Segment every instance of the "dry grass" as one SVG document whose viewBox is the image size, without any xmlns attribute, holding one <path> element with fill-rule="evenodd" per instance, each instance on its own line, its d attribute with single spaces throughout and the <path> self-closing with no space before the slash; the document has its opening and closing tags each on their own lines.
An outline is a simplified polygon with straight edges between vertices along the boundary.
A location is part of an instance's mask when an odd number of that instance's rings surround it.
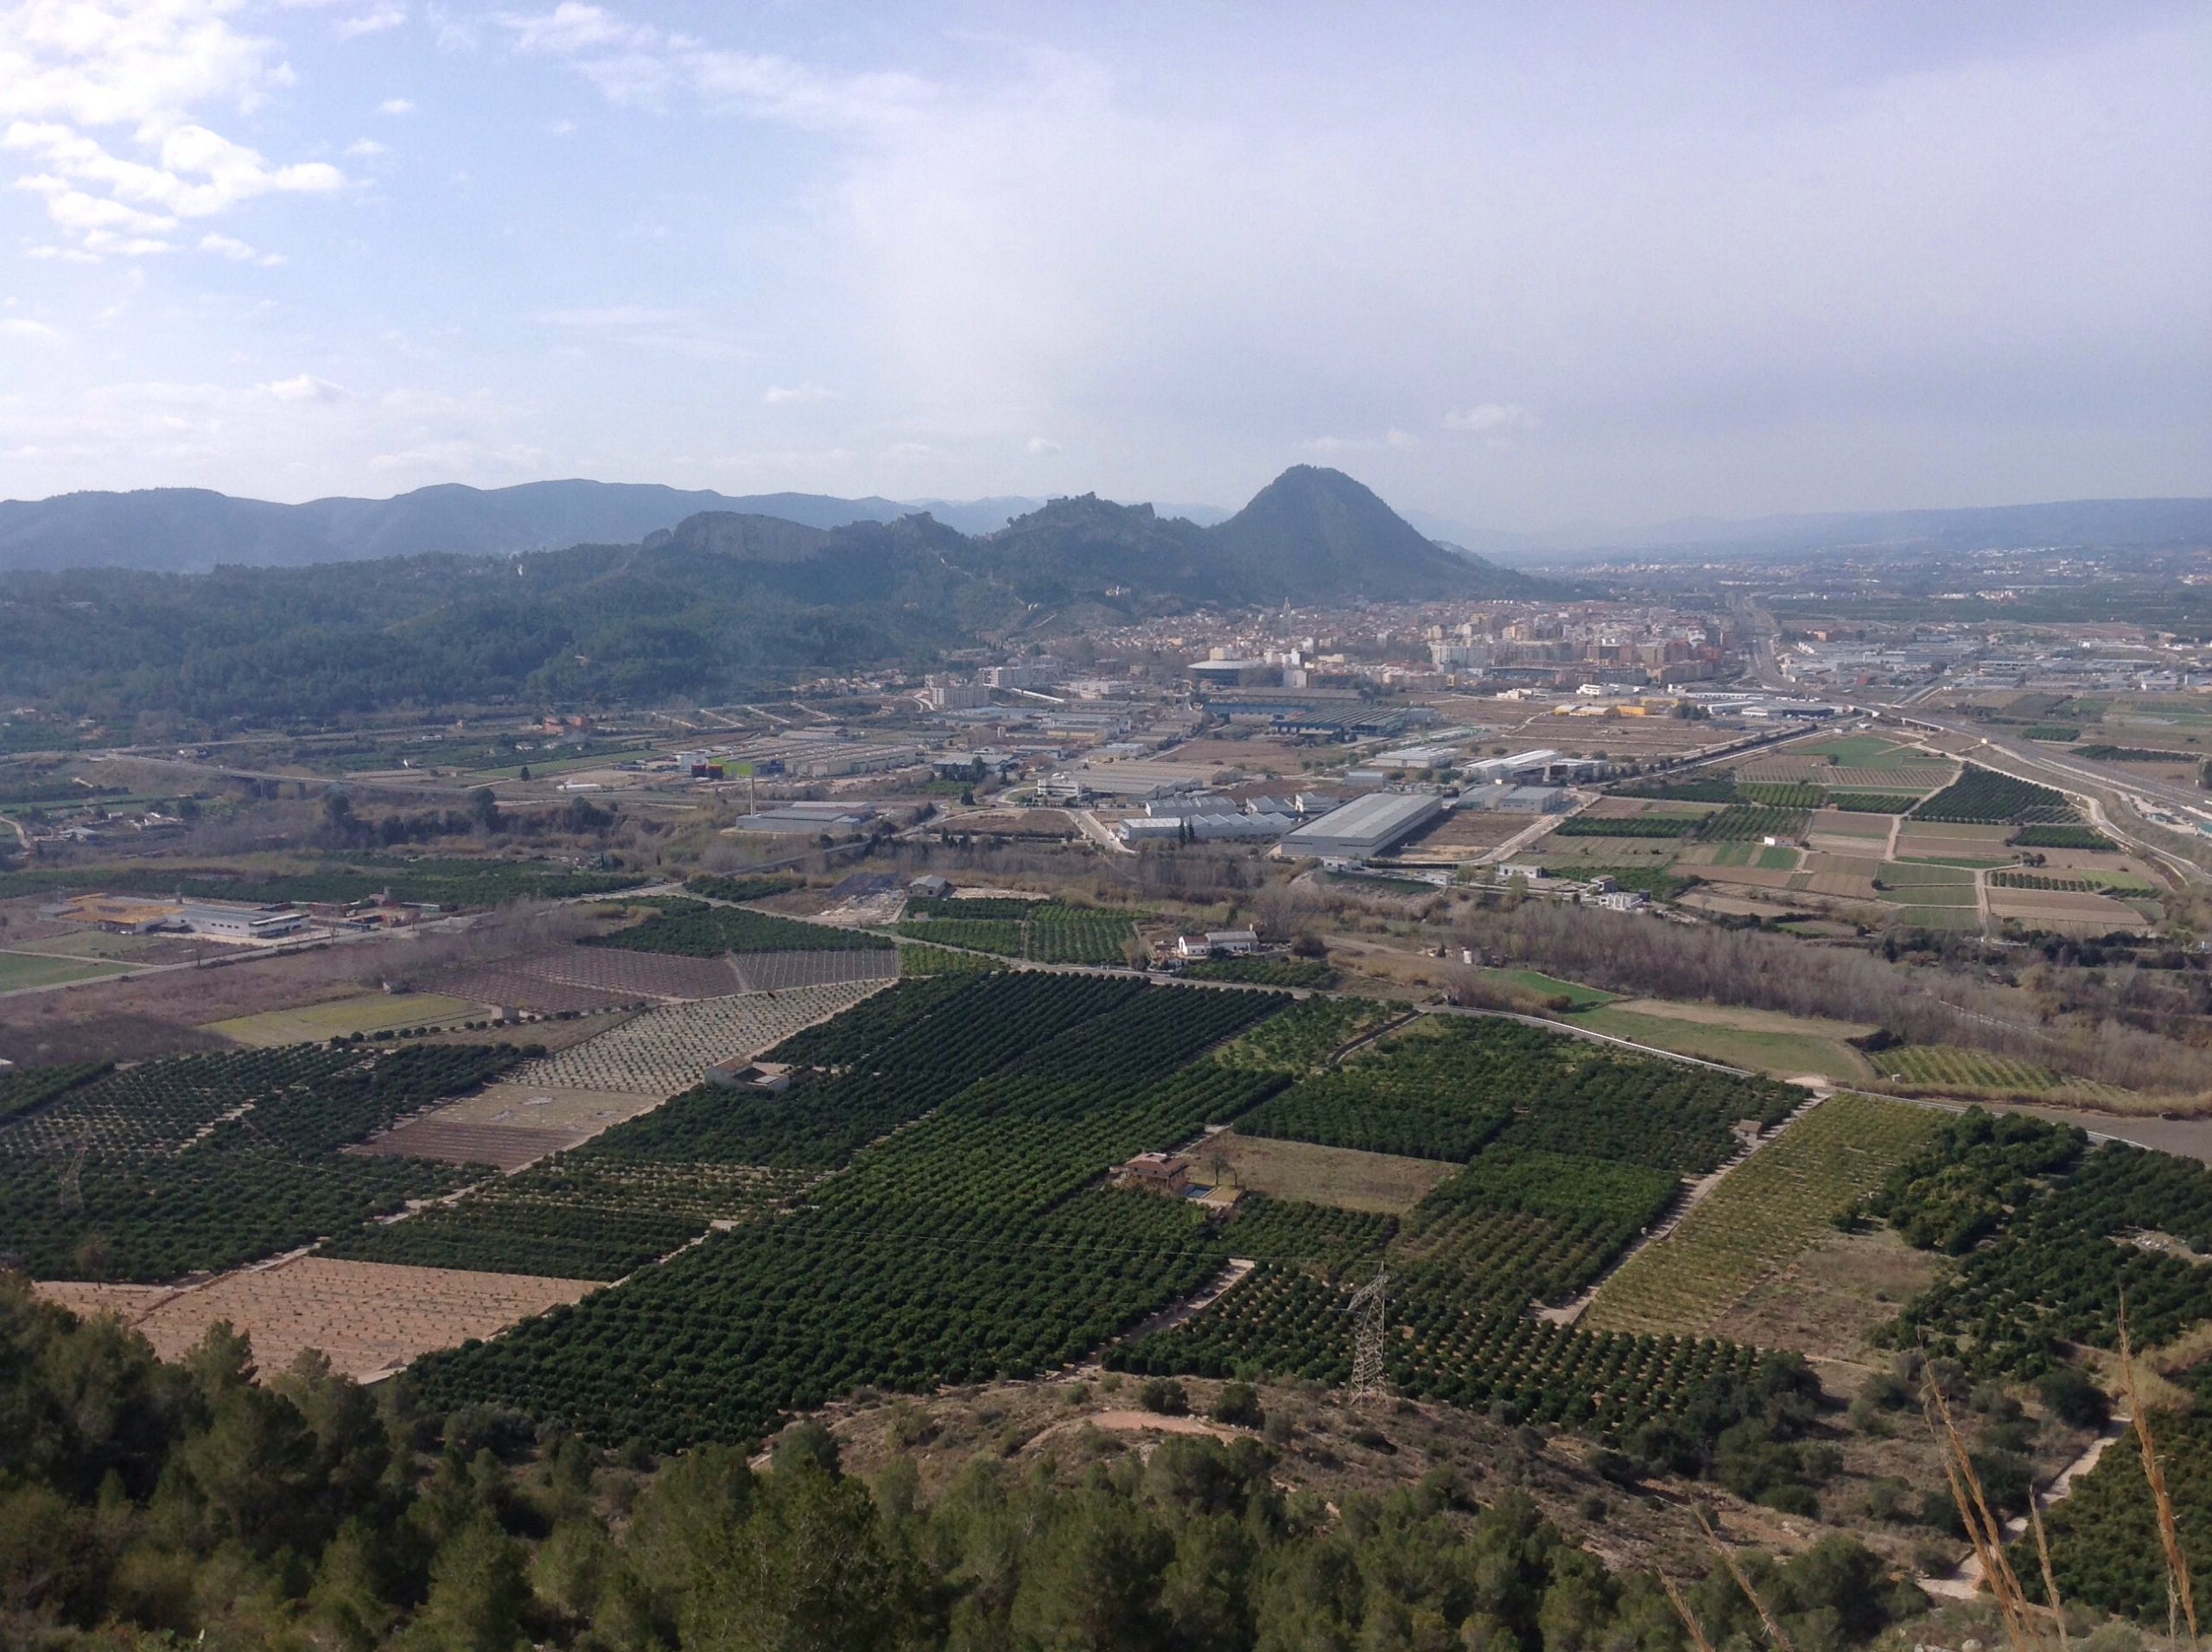
<svg viewBox="0 0 2212 1652">
<path fill-rule="evenodd" d="M 1458 1165 L 1306 1143 L 1243 1137 L 1227 1130 L 1211 1138 L 1197 1153 L 1200 1171 L 1209 1176 L 1215 1154 L 1225 1157 L 1232 1185 L 1246 1191 L 1357 1210 L 1398 1214 L 1409 1210 L 1433 1188 L 1459 1171 Z"/>
</svg>

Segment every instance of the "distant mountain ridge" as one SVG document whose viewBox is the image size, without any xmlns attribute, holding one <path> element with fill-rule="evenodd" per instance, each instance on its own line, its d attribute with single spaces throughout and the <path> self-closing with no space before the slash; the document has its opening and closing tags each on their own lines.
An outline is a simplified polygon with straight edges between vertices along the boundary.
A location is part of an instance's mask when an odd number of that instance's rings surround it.
<svg viewBox="0 0 2212 1652">
<path fill-rule="evenodd" d="M 993 532 L 970 537 L 924 513 L 899 519 L 910 541 L 933 533 L 934 554 L 957 569 L 1037 608 L 1144 612 L 1204 604 L 1241 607 L 1294 602 L 1542 595 L 1542 583 L 1428 541 L 1364 486 L 1340 472 L 1300 465 L 1287 471 L 1229 519 L 1210 527 L 1160 514 L 1150 505 L 1124 505 L 1087 495 L 1050 501 Z M 858 545 L 883 543 L 880 524 L 855 523 L 810 534 L 758 513 L 707 511 L 644 540 L 648 553 L 667 547 L 779 562 L 836 562 Z"/>
<path fill-rule="evenodd" d="M 218 566 L 286 566 L 433 554 L 491 555 L 558 549 L 578 543 L 632 543 L 702 511 L 742 511 L 828 529 L 855 521 L 891 521 L 912 508 L 886 499 L 843 499 L 794 492 L 738 497 L 652 485 L 556 480 L 486 491 L 454 484 L 435 486 L 381 500 L 336 497 L 288 505 L 188 488 L 68 494 L 41 501 L 0 501 L 0 571 L 122 566 L 154 571 L 200 572 Z"/>
<path fill-rule="evenodd" d="M 162 711 L 202 728 L 234 721 L 325 720 L 403 707 L 706 703 L 772 690 L 802 673 L 928 665 L 954 648 L 1017 646 L 1193 609 L 1439 597 L 1550 597 L 1562 589 L 1435 545 L 1349 475 L 1302 467 L 1284 473 L 1233 517 L 1211 527 L 1090 496 L 1052 501 L 989 533 L 971 537 L 923 511 L 823 527 L 753 511 L 702 510 L 636 537 L 515 556 L 425 554 L 270 567 L 228 564 L 194 576 L 117 567 L 0 573 L 0 704 L 33 704 L 79 715 Z"/>
<path fill-rule="evenodd" d="M 1634 528 L 1582 526 L 1528 533 L 1485 531 L 1418 517 L 1425 531 L 1519 565 L 1559 565 L 1639 555 L 1662 561 L 1708 557 L 1729 561 L 1826 550 L 1905 549 L 1922 546 L 1952 552 L 2048 547 L 2115 550 L 2212 543 L 2212 499 L 2180 497 L 2073 500 L 2009 505 L 1779 515 L 1743 519 L 1689 518 Z"/>
</svg>

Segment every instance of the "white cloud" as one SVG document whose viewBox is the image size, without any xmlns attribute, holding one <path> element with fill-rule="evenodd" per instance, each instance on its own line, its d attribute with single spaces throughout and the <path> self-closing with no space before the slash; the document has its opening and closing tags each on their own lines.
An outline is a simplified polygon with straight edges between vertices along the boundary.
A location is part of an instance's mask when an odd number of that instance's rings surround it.
<svg viewBox="0 0 2212 1652">
<path fill-rule="evenodd" d="M 216 254 L 235 262 L 253 262 L 262 257 L 253 246 L 235 238 L 211 232 L 202 236 L 198 245 L 200 251 Z"/>
<path fill-rule="evenodd" d="M 1446 413 L 1443 422 L 1445 429 L 1491 440 L 1501 440 L 1535 430 L 1542 423 L 1534 411 L 1517 403 L 1484 403 Z"/>
<path fill-rule="evenodd" d="M 378 105 L 378 112 L 390 117 L 403 117 L 414 113 L 416 106 L 408 98 L 394 97 L 385 100 Z"/>
<path fill-rule="evenodd" d="M 389 153 L 389 146 L 368 137 L 363 137 L 356 140 L 347 147 L 346 153 L 349 156 L 362 158 L 372 158 Z"/>
<path fill-rule="evenodd" d="M 265 384 L 261 388 L 279 402 L 289 403 L 332 403 L 349 399 L 351 393 L 334 383 L 303 372 L 294 377 Z"/>
<path fill-rule="evenodd" d="M 1306 451 L 1325 456 L 1390 451 L 1410 451 L 1422 446 L 1419 437 L 1400 428 L 1392 427 L 1379 435 L 1357 436 L 1324 435 L 1306 441 L 1300 444 Z"/>
<path fill-rule="evenodd" d="M 567 60 L 611 101 L 657 107 L 676 92 L 685 90 L 708 103 L 729 105 L 760 118 L 820 130 L 875 128 L 896 122 L 938 101 L 938 89 L 920 76 L 897 72 L 829 75 L 779 55 L 714 49 L 691 36 L 629 21 L 608 7 L 564 0 L 548 12 L 496 14 L 518 52 Z"/>
<path fill-rule="evenodd" d="M 0 318 L 0 338 L 44 345 L 57 345 L 63 341 L 64 336 L 59 329 L 32 318 Z"/>
<path fill-rule="evenodd" d="M 817 384 L 804 382 L 798 384 L 789 386 L 771 386 L 765 392 L 762 398 L 764 403 L 770 405 L 826 402 L 836 399 L 836 392 Z"/>
<path fill-rule="evenodd" d="M 181 219 L 213 216 L 262 194 L 334 190 L 345 182 L 338 169 L 323 163 L 272 164 L 255 150 L 213 131 L 193 117 L 199 105 L 218 101 L 247 110 L 292 78 L 269 41 L 238 33 L 228 22 L 235 0 L 29 0 L 0 10 L 0 116 L 8 121 L 0 146 L 32 156 L 38 169 L 18 177 L 18 185 L 44 197 L 50 219 L 80 251 L 132 255 L 171 249 L 162 237 Z M 102 128 L 124 128 L 127 154 L 92 134 Z"/>
<path fill-rule="evenodd" d="M 590 49 L 613 45 L 658 45 L 661 40 L 658 31 L 648 28 L 632 29 L 603 7 L 565 0 L 549 12 L 536 14 L 499 13 L 497 19 L 513 33 L 517 48 L 524 52 L 570 56 Z"/>
<path fill-rule="evenodd" d="M 374 5 L 369 11 L 340 20 L 333 24 L 333 32 L 340 39 L 354 39 L 397 28 L 406 23 L 408 14 L 404 6 L 390 3 Z"/>
<path fill-rule="evenodd" d="M 1032 435 L 1026 444 L 1026 451 L 1033 456 L 1045 456 L 1060 454 L 1063 450 L 1061 444 L 1042 435 Z"/>
</svg>

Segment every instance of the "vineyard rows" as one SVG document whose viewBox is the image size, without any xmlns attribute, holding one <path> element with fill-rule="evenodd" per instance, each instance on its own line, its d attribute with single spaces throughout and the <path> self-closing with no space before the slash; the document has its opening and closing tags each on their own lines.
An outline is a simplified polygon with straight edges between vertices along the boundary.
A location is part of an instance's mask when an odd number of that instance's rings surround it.
<svg viewBox="0 0 2212 1652">
<path fill-rule="evenodd" d="M 879 979 L 850 983 L 804 987 L 784 992 L 751 994 L 658 1007 L 576 1045 L 526 1064 L 514 1075 L 514 1083 L 530 1086 L 659 1096 L 670 1096 L 701 1083 L 707 1067 L 724 1059 L 757 1056 L 804 1027 L 835 1014 L 885 985 Z"/>
<path fill-rule="evenodd" d="M 1870 1192 L 1890 1171 L 1922 1147 L 1942 1122 L 1942 1115 L 1927 1109 L 1845 1093 L 1823 1102 L 1730 1172 L 1667 1236 L 1631 1257 L 1601 1288 L 1580 1323 L 1592 1330 L 1700 1333 L 1710 1328 L 1742 1294 L 1834 1232 L 1833 1218 Z"/>
<path fill-rule="evenodd" d="M 1949 1045 L 1901 1045 L 1868 1054 L 1868 1059 L 1884 1077 L 1911 1089 L 1936 1093 L 1981 1092 L 2037 1094 L 2063 1087 L 2070 1081 L 2052 1070 L 2025 1060 Z"/>
</svg>

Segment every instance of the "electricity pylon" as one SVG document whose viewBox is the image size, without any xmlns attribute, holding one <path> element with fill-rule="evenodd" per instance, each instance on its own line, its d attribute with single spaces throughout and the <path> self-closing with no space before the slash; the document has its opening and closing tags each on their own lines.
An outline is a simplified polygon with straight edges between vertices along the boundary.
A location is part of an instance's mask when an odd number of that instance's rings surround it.
<svg viewBox="0 0 2212 1652">
<path fill-rule="evenodd" d="M 1388 1387 L 1384 1357 L 1387 1315 L 1387 1273 L 1379 1261 L 1375 1277 L 1354 1293 L 1344 1311 L 1356 1316 L 1354 1356 L 1349 1396 L 1351 1402 L 1357 1403 L 1387 1397 Z"/>
</svg>

